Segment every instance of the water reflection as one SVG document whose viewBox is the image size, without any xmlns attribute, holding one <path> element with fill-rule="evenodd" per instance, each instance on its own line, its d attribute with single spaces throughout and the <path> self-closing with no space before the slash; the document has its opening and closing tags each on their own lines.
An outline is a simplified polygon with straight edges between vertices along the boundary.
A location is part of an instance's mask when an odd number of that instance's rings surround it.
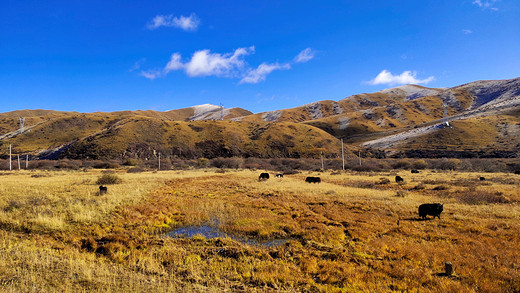
<svg viewBox="0 0 520 293">
<path fill-rule="evenodd" d="M 261 241 L 254 239 L 234 236 L 221 231 L 218 228 L 210 226 L 204 225 L 202 226 L 192 226 L 182 227 L 172 231 L 167 234 L 167 236 L 175 238 L 178 237 L 184 237 L 189 238 L 197 235 L 201 235 L 208 239 L 217 238 L 230 238 L 249 245 L 258 245 L 270 247 L 278 246 L 286 243 L 288 239 L 277 239 L 265 241 Z"/>
</svg>

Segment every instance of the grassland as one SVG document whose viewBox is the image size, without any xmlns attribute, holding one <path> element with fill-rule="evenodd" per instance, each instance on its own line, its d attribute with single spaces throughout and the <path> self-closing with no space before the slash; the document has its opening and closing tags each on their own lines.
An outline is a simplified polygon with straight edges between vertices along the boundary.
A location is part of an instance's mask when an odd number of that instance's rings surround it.
<svg viewBox="0 0 520 293">
<path fill-rule="evenodd" d="M 94 292 L 251 291 L 313 291 L 379 292 L 402 291 L 438 292 L 520 292 L 520 187 L 518 175 L 499 173 L 476 173 L 423 171 L 419 174 L 410 174 L 406 171 L 378 173 L 339 172 L 301 173 L 258 182 L 258 171 L 230 170 L 223 172 L 204 170 L 127 173 L 123 170 L 115 171 L 123 183 L 108 186 L 108 195 L 97 195 L 96 179 L 103 173 L 98 170 L 60 172 L 56 171 L 0 172 L 0 291 L 61 292 L 90 291 Z M 234 237 L 207 239 L 202 234 L 189 238 L 166 238 L 166 233 L 179 227 L 212 225 Z M 440 220 L 418 220 L 417 205 L 427 202 L 443 202 L 444 210 Z M 238 240 L 247 238 L 259 240 L 283 239 L 288 241 L 278 246 L 249 245 Z M 319 184 L 304 184 L 305 176 L 320 176 L 323 182 Z M 453 262 L 455 273 L 451 276 L 443 276 L 446 261 Z M 396 184 L 393 180 L 396 174 L 405 178 L 404 184 Z"/>
</svg>

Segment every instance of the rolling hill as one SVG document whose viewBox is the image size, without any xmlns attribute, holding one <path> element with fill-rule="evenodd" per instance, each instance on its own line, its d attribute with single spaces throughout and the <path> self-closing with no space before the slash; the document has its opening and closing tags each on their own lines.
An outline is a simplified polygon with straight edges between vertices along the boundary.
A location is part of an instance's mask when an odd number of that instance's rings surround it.
<svg viewBox="0 0 520 293">
<path fill-rule="evenodd" d="M 242 108 L 226 108 L 209 104 L 161 112 L 149 110 L 85 113 L 44 110 L 22 110 L 4 113 L 0 113 L 0 156 L 5 157 L 8 153 L 7 145 L 12 145 L 14 154 L 26 154 L 39 158 L 112 159 L 137 158 L 146 159 L 154 157 L 159 153 L 172 157 L 192 158 L 205 157 L 209 158 L 238 156 L 245 157 L 319 157 L 322 152 L 329 157 L 338 156 L 341 152 L 339 139 L 344 139 L 348 153 L 361 149 L 371 149 L 383 152 L 388 156 L 429 157 L 520 157 L 520 77 L 511 80 L 478 81 L 450 88 L 428 88 L 416 85 L 406 85 L 377 92 L 354 95 L 338 101 L 324 100 L 293 108 L 254 114 Z M 19 117 L 25 117 L 25 126 L 22 134 L 19 130 Z M 442 120 L 446 110 L 449 126 Z"/>
</svg>

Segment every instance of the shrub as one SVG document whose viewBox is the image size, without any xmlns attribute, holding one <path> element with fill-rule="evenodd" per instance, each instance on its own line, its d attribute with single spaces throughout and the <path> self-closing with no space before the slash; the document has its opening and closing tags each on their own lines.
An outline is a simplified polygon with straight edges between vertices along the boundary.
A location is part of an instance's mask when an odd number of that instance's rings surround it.
<svg viewBox="0 0 520 293">
<path fill-rule="evenodd" d="M 122 182 L 122 179 L 115 174 L 112 174 L 109 173 L 101 175 L 98 179 L 97 178 L 96 184 L 102 185 L 107 184 L 118 184 Z"/>
<path fill-rule="evenodd" d="M 197 165 L 200 167 L 207 167 L 209 164 L 209 160 L 206 158 L 199 158 L 197 161 Z"/>
<path fill-rule="evenodd" d="M 461 161 L 458 159 L 442 159 L 439 168 L 443 170 L 456 170 L 459 165 L 460 165 Z"/>
<path fill-rule="evenodd" d="M 133 167 L 129 169 L 128 168 L 127 173 L 138 173 L 143 172 L 146 170 L 140 167 Z"/>
<path fill-rule="evenodd" d="M 425 160 L 421 159 L 417 160 L 415 160 L 412 165 L 414 169 L 423 169 L 427 168 L 428 165 Z"/>
<path fill-rule="evenodd" d="M 123 164 L 123 165 L 128 166 L 137 166 L 139 163 L 137 159 L 132 158 L 128 158 Z"/>
<path fill-rule="evenodd" d="M 392 168 L 395 169 L 406 169 L 410 167 L 410 163 L 408 159 L 402 159 L 392 164 Z"/>
</svg>

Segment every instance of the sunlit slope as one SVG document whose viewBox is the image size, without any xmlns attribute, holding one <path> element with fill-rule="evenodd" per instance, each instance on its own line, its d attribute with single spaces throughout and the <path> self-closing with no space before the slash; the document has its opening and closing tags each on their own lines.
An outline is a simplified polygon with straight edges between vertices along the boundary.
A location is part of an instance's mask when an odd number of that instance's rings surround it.
<svg viewBox="0 0 520 293">
<path fill-rule="evenodd" d="M 3 145 L 12 144 L 14 153 L 37 155 L 43 158 L 105 159 L 138 158 L 154 158 L 159 152 L 165 156 L 191 158 L 205 157 L 209 158 L 238 156 L 249 157 L 319 157 L 321 152 L 328 156 L 333 156 L 341 152 L 339 140 L 323 130 L 307 125 L 288 122 L 284 123 L 220 121 L 171 121 L 151 117 L 132 115 L 123 112 L 110 113 L 75 114 L 71 116 L 60 117 L 43 122 L 27 131 L 1 141 Z M 1 151 L 5 156 L 8 151 L 4 146 Z"/>
<path fill-rule="evenodd" d="M 389 148 L 411 156 L 438 157 L 472 157 L 476 156 L 493 157 L 516 157 L 520 156 L 520 117 L 518 112 L 508 114 L 484 116 L 452 121 L 449 127 L 443 127 L 416 137 L 401 141 Z"/>
<path fill-rule="evenodd" d="M 327 155 L 340 152 L 338 140 L 329 134 L 321 130 L 310 126 L 291 123 L 256 123 L 221 121 L 208 121 L 174 122 L 145 118 L 133 120 L 111 129 L 74 142 L 64 150 L 63 156 L 80 159 L 119 158 L 131 157 L 144 158 L 152 158 L 159 152 L 164 155 L 173 157 L 175 156 L 191 158 L 205 157 L 209 158 L 238 156 L 271 157 L 319 157 L 320 151 Z"/>
</svg>

